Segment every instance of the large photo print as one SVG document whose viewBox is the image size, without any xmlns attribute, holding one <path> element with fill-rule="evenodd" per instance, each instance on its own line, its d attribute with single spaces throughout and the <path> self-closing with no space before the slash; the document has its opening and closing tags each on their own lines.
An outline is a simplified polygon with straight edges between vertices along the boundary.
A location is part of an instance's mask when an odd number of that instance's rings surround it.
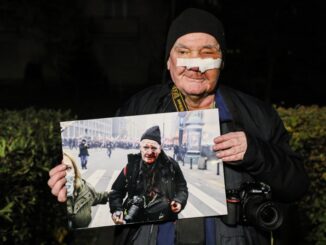
<svg viewBox="0 0 326 245">
<path fill-rule="evenodd" d="M 66 178 L 68 219 L 70 228 L 88 228 L 144 222 L 151 222 L 199 217 L 224 215 L 227 213 L 226 204 L 223 165 L 212 150 L 213 139 L 220 134 L 218 109 L 208 110 L 180 112 L 109 118 L 61 122 L 61 131 L 64 162 L 68 165 Z"/>
</svg>

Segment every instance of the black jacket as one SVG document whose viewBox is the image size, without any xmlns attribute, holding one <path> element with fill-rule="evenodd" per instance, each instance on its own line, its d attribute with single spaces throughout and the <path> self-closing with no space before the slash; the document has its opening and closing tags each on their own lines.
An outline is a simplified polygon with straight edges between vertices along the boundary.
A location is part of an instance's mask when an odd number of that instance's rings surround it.
<svg viewBox="0 0 326 245">
<path fill-rule="evenodd" d="M 279 116 L 272 106 L 266 104 L 261 101 L 246 94 L 224 86 L 219 86 L 220 92 L 233 118 L 232 122 L 222 123 L 221 128 L 222 134 L 232 131 L 244 131 L 247 137 L 248 148 L 243 161 L 233 164 L 224 164 L 226 188 L 237 188 L 243 182 L 249 179 L 253 179 L 257 181 L 261 181 L 271 186 L 274 200 L 283 203 L 289 203 L 299 199 L 306 192 L 308 185 L 308 179 L 306 174 L 300 157 L 291 150 L 289 144 L 289 137 Z M 117 116 L 123 116 L 147 114 L 168 112 L 172 112 L 176 111 L 170 94 L 171 84 L 161 84 L 145 89 L 134 96 L 122 107 L 117 111 Z M 239 225 L 232 227 L 225 225 L 218 217 L 216 220 L 217 229 L 216 234 L 218 244 L 247 245 L 251 244 L 264 245 L 270 243 L 270 233 L 262 231 L 250 226 L 243 226 Z M 191 218 L 181 222 L 177 229 L 183 230 L 187 231 L 187 225 L 192 223 Z"/>
<path fill-rule="evenodd" d="M 157 185 L 159 191 L 156 200 L 151 202 L 151 204 L 143 205 L 142 206 L 139 213 L 134 221 L 144 221 L 173 220 L 177 218 L 177 214 L 171 212 L 169 203 L 174 200 L 181 204 L 182 209 L 185 207 L 188 196 L 187 184 L 182 172 L 178 164 L 162 150 L 158 158 L 153 166 L 150 166 L 155 174 L 155 185 Z M 129 203 L 132 203 L 133 197 L 146 197 L 146 185 L 145 181 L 146 177 L 145 171 L 145 166 L 140 154 L 128 154 L 128 163 L 114 182 L 109 197 L 110 209 L 111 213 L 118 211 L 127 211 L 130 207 Z M 125 197 L 127 193 L 127 197 L 123 205 L 123 200 Z"/>
<path fill-rule="evenodd" d="M 85 144 L 81 143 L 79 146 L 79 157 L 84 156 L 89 156 L 88 150 L 88 146 Z"/>
</svg>

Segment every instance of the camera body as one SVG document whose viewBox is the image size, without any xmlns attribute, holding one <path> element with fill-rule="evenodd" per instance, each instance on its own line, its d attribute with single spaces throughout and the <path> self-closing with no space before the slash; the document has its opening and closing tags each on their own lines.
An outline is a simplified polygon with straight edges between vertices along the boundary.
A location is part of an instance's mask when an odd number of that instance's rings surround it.
<svg viewBox="0 0 326 245">
<path fill-rule="evenodd" d="M 166 197 L 156 195 L 155 197 L 148 202 L 145 196 L 135 195 L 127 201 L 126 206 L 124 210 L 125 215 L 124 219 L 126 223 L 130 223 L 138 221 L 154 221 L 170 219 L 174 219 L 177 217 L 176 214 L 172 213 L 170 206 L 170 202 Z"/>
<path fill-rule="evenodd" d="M 270 186 L 260 182 L 246 182 L 241 185 L 239 189 L 235 189 L 227 190 L 227 199 L 228 215 L 222 218 L 223 222 L 228 225 L 235 225 L 239 224 L 246 225 L 252 225 L 270 231 L 279 228 L 283 221 L 283 215 L 279 206 L 271 200 L 271 190 Z"/>
</svg>

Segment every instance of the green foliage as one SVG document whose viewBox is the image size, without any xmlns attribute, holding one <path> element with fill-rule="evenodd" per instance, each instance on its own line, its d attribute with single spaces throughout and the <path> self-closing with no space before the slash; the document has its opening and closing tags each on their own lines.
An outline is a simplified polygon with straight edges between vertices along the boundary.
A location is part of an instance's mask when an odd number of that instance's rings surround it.
<svg viewBox="0 0 326 245">
<path fill-rule="evenodd" d="M 309 244 L 315 244 L 317 245 L 326 244 L 326 160 L 326 107 L 311 106 L 307 107 L 302 106 L 294 109 L 277 108 L 277 109 L 287 129 L 292 136 L 291 143 L 292 147 L 304 157 L 304 163 L 311 182 L 310 185 L 309 191 L 302 201 L 298 205 L 299 210 L 303 217 L 301 226 L 303 227 L 302 230 L 306 232 L 303 236 Z"/>
<path fill-rule="evenodd" d="M 60 162 L 61 154 L 60 127 L 59 122 L 72 119 L 69 112 L 61 112 L 59 111 L 26 109 L 22 111 L 14 111 L 0 110 L 0 226 L 0 244 L 57 244 L 61 242 L 67 232 L 66 223 L 66 214 L 64 205 L 58 203 L 47 185 L 49 175 L 49 171 L 56 163 Z"/>
</svg>

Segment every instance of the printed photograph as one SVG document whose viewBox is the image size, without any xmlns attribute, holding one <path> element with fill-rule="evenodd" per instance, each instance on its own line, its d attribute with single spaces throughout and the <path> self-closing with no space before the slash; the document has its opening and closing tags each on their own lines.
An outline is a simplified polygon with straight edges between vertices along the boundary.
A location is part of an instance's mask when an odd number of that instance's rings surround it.
<svg viewBox="0 0 326 245">
<path fill-rule="evenodd" d="M 218 109 L 167 113 L 134 116 L 60 122 L 64 163 L 67 165 L 67 210 L 69 227 L 73 229 L 89 228 L 136 223 L 164 221 L 170 220 L 223 215 L 227 214 L 224 179 L 223 164 L 216 156 L 212 149 L 214 138 L 220 135 L 219 114 Z"/>
</svg>

